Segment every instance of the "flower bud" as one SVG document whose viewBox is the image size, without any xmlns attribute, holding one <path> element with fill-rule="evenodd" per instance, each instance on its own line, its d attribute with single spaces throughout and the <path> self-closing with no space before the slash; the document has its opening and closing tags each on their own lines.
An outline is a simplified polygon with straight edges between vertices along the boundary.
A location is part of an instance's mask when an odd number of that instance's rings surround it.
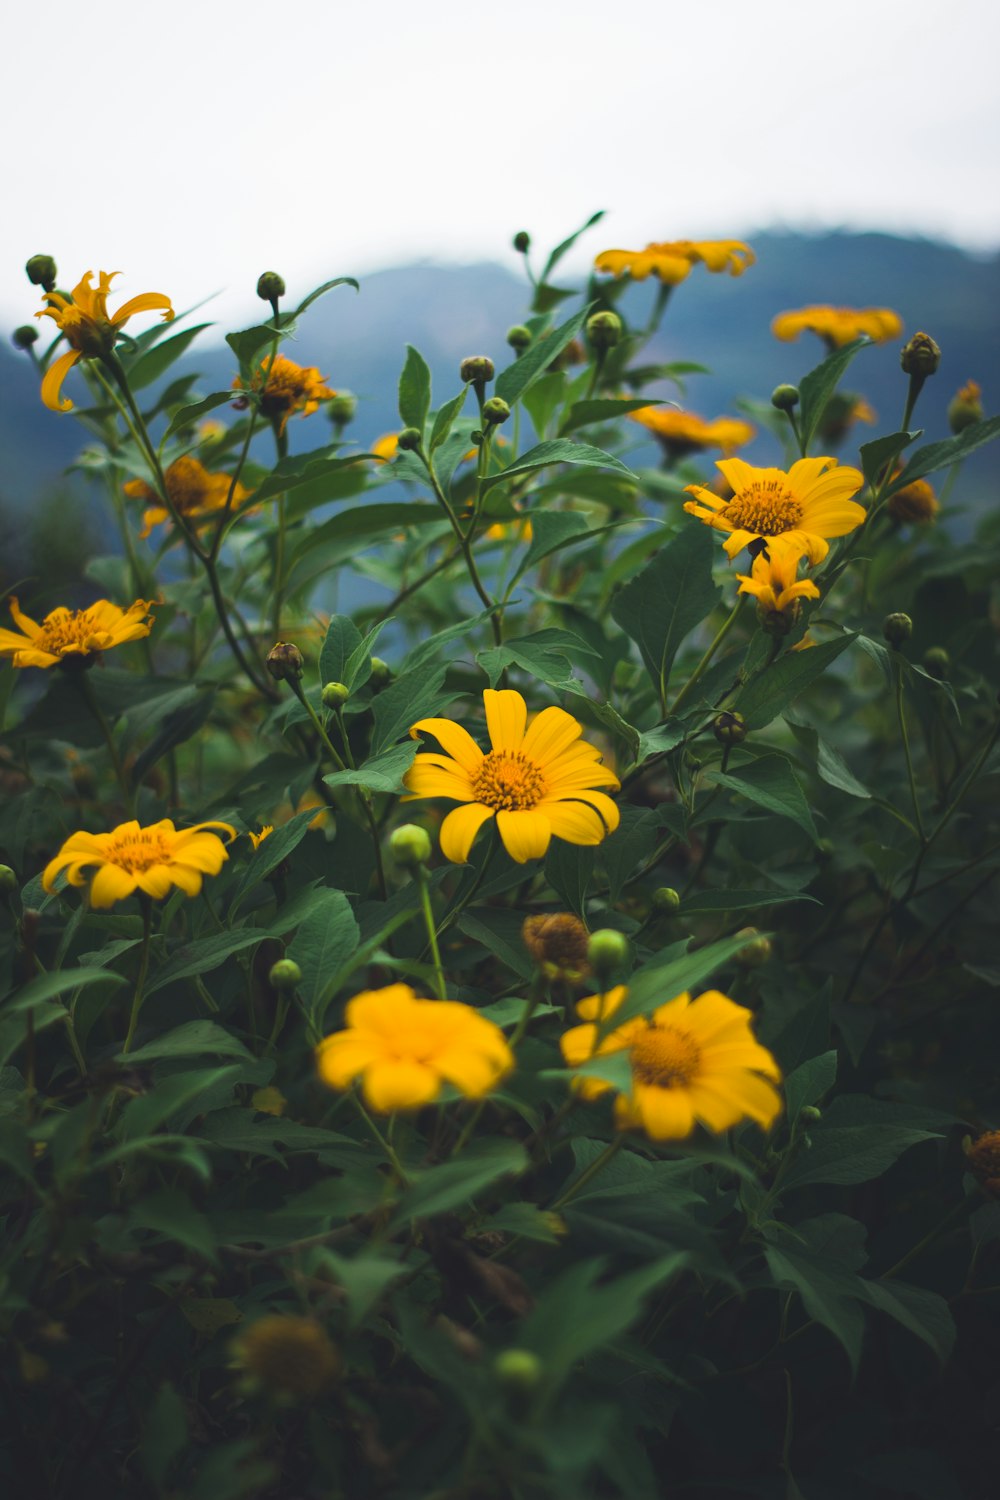
<svg viewBox="0 0 1000 1500">
<path fill-rule="evenodd" d="M 951 663 L 948 651 L 940 646 L 931 646 L 926 651 L 923 658 L 923 667 L 930 675 L 939 680 L 946 680 L 949 674 Z"/>
<path fill-rule="evenodd" d="M 799 388 L 791 384 L 783 383 L 774 388 L 771 398 L 771 405 L 780 411 L 791 412 L 798 406 L 800 398 Z"/>
<path fill-rule="evenodd" d="M 15 329 L 11 336 L 11 340 L 15 347 L 21 350 L 27 351 L 37 342 L 39 335 L 38 329 L 31 325 L 22 325 Z"/>
<path fill-rule="evenodd" d="M 284 280 L 277 272 L 269 271 L 264 273 L 259 277 L 256 290 L 259 298 L 268 302 L 275 302 L 286 294 L 286 286 Z"/>
<path fill-rule="evenodd" d="M 530 237 L 527 231 L 518 231 L 513 238 L 513 247 L 518 253 L 525 254 L 529 251 L 531 242 Z"/>
<path fill-rule="evenodd" d="M 588 946 L 588 960 L 595 975 L 599 981 L 605 982 L 626 964 L 629 952 L 629 943 L 623 934 L 613 929 L 601 929 L 591 935 Z"/>
<path fill-rule="evenodd" d="M 508 329 L 506 336 L 506 343 L 519 354 L 528 348 L 533 342 L 531 331 L 524 325 L 518 324 Z"/>
<path fill-rule="evenodd" d="M 498 1353 L 494 1360 L 493 1368 L 499 1382 L 509 1390 L 520 1392 L 529 1392 L 535 1390 L 543 1379 L 544 1369 L 541 1359 L 533 1352 L 525 1349 L 511 1348 Z"/>
<path fill-rule="evenodd" d="M 800 1111 L 800 1118 L 807 1121 L 815 1123 L 822 1119 L 822 1111 L 815 1106 L 809 1105 L 804 1105 Z"/>
<path fill-rule="evenodd" d="M 0 894 L 8 894 L 14 891 L 17 887 L 17 878 L 13 869 L 9 865 L 0 865 Z"/>
<path fill-rule="evenodd" d="M 940 505 L 933 487 L 925 479 L 915 479 L 891 495 L 887 503 L 887 510 L 892 519 L 902 524 L 923 525 L 934 521 L 940 509 Z"/>
<path fill-rule="evenodd" d="M 676 889 L 669 887 L 661 887 L 654 891 L 652 898 L 652 905 L 658 910 L 664 912 L 674 912 L 678 910 L 681 904 L 681 898 Z"/>
<path fill-rule="evenodd" d="M 919 331 L 901 348 L 900 361 L 903 372 L 909 375 L 924 378 L 934 374 L 940 365 L 941 351 L 935 340 L 925 333 Z"/>
<path fill-rule="evenodd" d="M 31 257 L 27 262 L 25 268 L 28 279 L 33 285 L 41 286 L 45 292 L 50 292 L 55 289 L 57 277 L 57 270 L 55 261 L 51 256 L 38 254 Z"/>
<path fill-rule="evenodd" d="M 412 427 L 405 427 L 398 435 L 398 449 L 405 451 L 418 451 L 422 445 L 423 437 L 419 429 Z"/>
<path fill-rule="evenodd" d="M 412 869 L 427 864 L 430 859 L 432 850 L 430 837 L 424 828 L 414 824 L 404 824 L 394 830 L 390 836 L 389 843 L 391 853 L 395 862 L 403 868 Z"/>
<path fill-rule="evenodd" d="M 280 992 L 295 989 L 302 981 L 302 972 L 298 964 L 293 960 L 286 958 L 278 961 L 273 965 L 269 973 L 269 983 L 273 989 Z"/>
<path fill-rule="evenodd" d="M 767 962 L 772 957 L 772 944 L 770 939 L 762 934 L 755 927 L 746 927 L 736 932 L 736 937 L 746 939 L 746 945 L 735 954 L 736 962 L 745 968 L 756 968 Z"/>
<path fill-rule="evenodd" d="M 1000 1131 L 994 1130 L 979 1135 L 974 1142 L 967 1138 L 963 1145 L 965 1150 L 968 1169 L 974 1175 L 985 1191 L 1000 1198 Z"/>
<path fill-rule="evenodd" d="M 463 359 L 460 364 L 460 378 L 464 383 L 483 384 L 493 380 L 495 372 L 494 362 L 488 356 L 471 356 Z"/>
<path fill-rule="evenodd" d="M 585 924 L 571 913 L 553 913 L 528 916 L 522 926 L 522 939 L 536 965 L 548 978 L 574 981 L 584 978 L 589 971 L 588 954 L 590 937 Z"/>
<path fill-rule="evenodd" d="M 885 617 L 882 627 L 883 636 L 892 647 L 897 649 L 907 640 L 911 637 L 913 630 L 913 622 L 909 615 L 902 612 L 894 612 Z"/>
<path fill-rule="evenodd" d="M 757 621 L 764 633 L 775 639 L 782 639 L 789 634 L 801 615 L 801 599 L 793 599 L 789 607 L 780 610 L 768 609 L 759 601 L 755 612 Z"/>
<path fill-rule="evenodd" d="M 266 657 L 266 667 L 272 677 L 279 681 L 289 681 L 301 678 L 303 670 L 303 658 L 299 648 L 292 643 L 278 642 L 272 648 Z"/>
<path fill-rule="evenodd" d="M 329 419 L 338 427 L 343 427 L 353 420 L 357 409 L 357 398 L 350 392 L 340 392 L 326 404 L 326 412 Z"/>
<path fill-rule="evenodd" d="M 375 656 L 371 656 L 371 671 L 369 680 L 375 690 L 382 688 L 388 684 L 392 676 L 391 668 L 384 660 Z"/>
<path fill-rule="evenodd" d="M 620 341 L 623 330 L 622 320 L 616 312 L 605 310 L 594 314 L 587 320 L 586 329 L 588 339 L 595 350 L 602 351 L 612 348 Z"/>
<path fill-rule="evenodd" d="M 315 1397 L 325 1391 L 341 1372 L 341 1358 L 321 1324 L 310 1318 L 294 1315 L 270 1314 L 256 1320 L 232 1342 L 231 1349 L 237 1366 L 243 1370 L 249 1387 L 265 1390 L 282 1403 Z"/>
<path fill-rule="evenodd" d="M 485 422 L 492 426 L 502 424 L 510 417 L 510 408 L 507 402 L 501 398 L 494 396 L 485 401 L 482 408 L 482 416 Z"/>
<path fill-rule="evenodd" d="M 346 685 L 340 682 L 329 682 L 322 687 L 321 700 L 325 708 L 335 711 L 344 705 L 350 697 L 350 690 Z"/>
<path fill-rule="evenodd" d="M 739 744 L 745 740 L 748 732 L 743 715 L 735 711 L 723 711 L 717 715 L 713 721 L 713 732 L 716 739 L 720 744 L 727 746 Z"/>
<path fill-rule="evenodd" d="M 984 414 L 981 399 L 981 389 L 977 382 L 970 380 L 955 395 L 947 409 L 947 415 L 950 428 L 953 434 L 957 435 L 968 427 L 982 421 Z"/>
</svg>

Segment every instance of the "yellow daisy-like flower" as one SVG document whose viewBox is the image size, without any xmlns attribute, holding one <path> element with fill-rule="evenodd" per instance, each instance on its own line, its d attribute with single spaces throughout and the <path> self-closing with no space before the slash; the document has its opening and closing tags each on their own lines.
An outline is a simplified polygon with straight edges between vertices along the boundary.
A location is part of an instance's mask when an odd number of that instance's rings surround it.
<svg viewBox="0 0 1000 1500">
<path fill-rule="evenodd" d="M 643 280 L 653 273 L 666 285 L 674 285 L 685 279 L 694 264 L 701 263 L 712 273 L 727 271 L 737 277 L 755 262 L 756 257 L 748 245 L 737 240 L 705 241 L 680 240 L 673 242 L 653 242 L 640 251 L 609 250 L 601 253 L 595 260 L 595 268 L 620 278 L 627 273 L 635 280 Z"/>
<path fill-rule="evenodd" d="M 772 321 L 772 332 L 781 341 L 796 341 L 802 331 L 810 331 L 820 336 L 831 350 L 853 342 L 857 338 L 864 335 L 879 344 L 899 336 L 903 330 L 903 324 L 898 314 L 887 308 L 871 308 L 857 309 L 824 305 L 814 305 L 800 309 L 781 313 Z"/>
<path fill-rule="evenodd" d="M 791 550 L 775 549 L 773 557 L 762 551 L 753 561 L 750 575 L 736 575 L 740 584 L 739 593 L 753 595 L 758 601 L 759 607 L 769 614 L 797 613 L 798 601 L 803 598 L 818 599 L 821 591 L 811 579 L 797 580 L 799 557 Z"/>
<path fill-rule="evenodd" d="M 385 462 L 391 461 L 398 453 L 398 432 L 391 432 L 383 435 L 371 444 L 370 451 L 374 457 Z"/>
<path fill-rule="evenodd" d="M 727 454 L 752 441 L 757 431 L 749 422 L 724 416 L 708 422 L 696 414 L 663 407 L 651 407 L 629 413 L 630 419 L 645 427 L 654 434 L 671 456 L 675 457 L 709 448 L 717 448 Z"/>
<path fill-rule="evenodd" d="M 888 499 L 887 510 L 892 519 L 900 523 L 914 525 L 922 525 L 934 522 L 940 510 L 940 504 L 933 486 L 925 480 L 917 478 L 894 493 Z"/>
<path fill-rule="evenodd" d="M 153 618 L 149 613 L 151 603 L 139 599 L 125 610 L 107 600 L 100 600 L 85 609 L 73 611 L 61 606 L 47 614 L 40 625 L 21 611 L 16 597 L 11 597 L 9 604 L 11 614 L 22 634 L 0 628 L 0 657 L 9 656 L 14 668 L 33 667 L 48 668 L 71 660 L 78 663 L 114 647 L 149 636 Z"/>
<path fill-rule="evenodd" d="M 468 1098 L 483 1098 L 514 1068 L 514 1057 L 501 1030 L 471 1007 L 457 1002 L 420 999 L 407 984 L 394 984 L 378 990 L 361 992 L 346 1005 L 346 1029 L 325 1038 L 316 1051 L 320 1077 L 331 1087 L 344 1090 L 360 1077 L 365 1101 L 377 1113 L 417 1108 L 437 1098 L 444 1083 L 450 1083 Z"/>
<path fill-rule="evenodd" d="M 714 528 L 729 533 L 723 546 L 730 559 L 759 537 L 771 543 L 781 537 L 780 548 L 807 555 L 812 565 L 822 561 L 829 551 L 828 539 L 848 534 L 866 519 L 863 507 L 849 498 L 863 487 L 864 479 L 860 470 L 838 464 L 831 456 L 799 459 L 788 472 L 775 468 L 757 468 L 736 457 L 715 462 L 732 489 L 732 496 L 726 500 L 704 486 L 690 485 L 685 489 L 697 498 L 685 503 L 684 509 Z"/>
<path fill-rule="evenodd" d="M 274 831 L 274 825 L 262 825 L 260 832 L 256 833 L 252 831 L 248 831 L 247 835 L 251 842 L 255 853 L 265 839 L 266 840 Z"/>
<path fill-rule="evenodd" d="M 577 845 L 596 845 L 619 826 L 620 816 L 614 801 L 597 787 L 619 788 L 618 778 L 602 764 L 599 749 L 580 739 L 583 727 L 568 713 L 553 705 L 542 710 L 528 727 L 526 703 L 520 692 L 484 690 L 484 708 L 492 748 L 485 754 L 463 727 L 448 719 L 432 718 L 419 721 L 410 730 L 411 737 L 430 733 L 448 754 L 420 753 L 403 779 L 411 800 L 440 796 L 465 804 L 449 813 L 440 829 L 440 845 L 445 857 L 457 863 L 466 863 L 477 832 L 493 816 L 507 852 L 519 863 L 544 856 L 553 835 Z"/>
<path fill-rule="evenodd" d="M 174 461 L 164 473 L 168 493 L 177 512 L 193 525 L 203 524 L 226 507 L 232 480 L 231 476 L 219 472 L 211 473 L 194 456 L 186 455 Z M 143 527 L 139 538 L 147 538 L 155 526 L 171 519 L 171 514 L 155 491 L 142 480 L 134 479 L 123 485 L 126 496 L 146 502 L 147 508 L 143 514 Z M 250 497 L 251 492 L 238 481 L 233 492 L 232 510 L 240 509 Z"/>
<path fill-rule="evenodd" d="M 265 416 L 277 423 L 280 432 L 284 432 L 289 417 L 298 410 L 304 418 L 318 411 L 320 402 L 335 397 L 338 392 L 325 386 L 325 379 L 316 367 L 303 367 L 279 353 L 274 359 L 264 358 L 252 377 L 251 390 L 261 393 L 261 409 Z M 245 390 L 241 377 L 235 376 L 232 389 L 239 391 Z"/>
<path fill-rule="evenodd" d="M 89 884 L 89 900 L 92 908 L 106 908 L 138 891 L 162 900 L 175 885 L 191 898 L 200 892 L 204 875 L 217 875 L 228 856 L 225 844 L 211 829 L 222 829 L 232 841 L 237 831 L 224 822 L 207 822 L 179 831 L 169 818 L 145 828 L 133 819 L 104 835 L 80 831 L 70 836 L 43 872 L 43 888 L 51 892 L 58 874 L 65 869 L 69 883 L 77 887 Z"/>
<path fill-rule="evenodd" d="M 686 992 L 657 1008 L 650 1019 L 636 1018 L 600 1037 L 601 1026 L 620 1008 L 629 992 L 621 985 L 603 996 L 593 995 L 575 1007 L 585 1023 L 566 1032 L 561 1039 L 562 1053 L 569 1066 L 578 1066 L 593 1057 L 627 1051 L 631 1070 L 631 1090 L 615 1099 L 616 1122 L 621 1129 L 641 1128 L 653 1140 L 685 1139 L 699 1122 L 719 1133 L 749 1118 L 767 1130 L 781 1111 L 781 1099 L 773 1085 L 782 1079 L 773 1055 L 753 1038 L 751 1013 L 718 991 L 707 991 L 694 999 Z M 584 1075 L 575 1082 L 576 1091 L 590 1099 L 611 1091 L 613 1084 Z"/>
<path fill-rule="evenodd" d="M 61 396 L 61 388 L 67 373 L 81 357 L 99 358 L 111 354 L 120 329 L 135 314 L 145 311 L 161 311 L 164 321 L 173 321 L 174 312 L 169 298 L 159 293 L 147 293 L 128 299 L 112 317 L 108 312 L 107 301 L 112 279 L 121 273 L 99 272 L 98 288 L 91 287 L 93 272 L 88 270 L 73 291 L 70 298 L 59 292 L 46 292 L 44 299 L 48 305 L 34 316 L 53 318 L 70 345 L 69 351 L 53 362 L 43 378 L 40 395 L 44 405 L 55 411 L 70 411 L 74 402 Z"/>
</svg>

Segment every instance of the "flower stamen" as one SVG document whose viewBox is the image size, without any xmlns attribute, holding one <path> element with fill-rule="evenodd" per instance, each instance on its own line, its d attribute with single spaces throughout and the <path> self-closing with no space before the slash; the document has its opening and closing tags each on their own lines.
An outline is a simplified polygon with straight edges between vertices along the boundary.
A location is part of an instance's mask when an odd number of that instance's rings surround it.
<svg viewBox="0 0 1000 1500">
<path fill-rule="evenodd" d="M 800 526 L 803 519 L 803 507 L 792 495 L 787 486 L 773 479 L 755 482 L 727 504 L 724 515 L 734 528 L 766 536 L 778 535 Z"/>
<path fill-rule="evenodd" d="M 473 781 L 474 800 L 497 811 L 517 811 L 535 807 L 545 794 L 546 788 L 540 768 L 520 752 L 493 751 L 486 755 Z"/>
<path fill-rule="evenodd" d="M 692 1036 L 671 1026 L 652 1025 L 634 1039 L 630 1047 L 630 1061 L 634 1079 L 639 1083 L 662 1088 L 684 1087 L 690 1084 L 698 1072 L 701 1060 L 701 1048 Z"/>
</svg>

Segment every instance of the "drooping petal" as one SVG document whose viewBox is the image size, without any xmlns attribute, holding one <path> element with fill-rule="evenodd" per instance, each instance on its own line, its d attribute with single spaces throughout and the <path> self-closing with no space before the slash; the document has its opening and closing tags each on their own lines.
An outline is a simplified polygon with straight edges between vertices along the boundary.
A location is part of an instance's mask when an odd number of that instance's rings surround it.
<svg viewBox="0 0 1000 1500">
<path fill-rule="evenodd" d="M 496 815 L 501 838 L 509 854 L 517 863 L 524 863 L 531 859 L 543 857 L 547 851 L 551 837 L 551 827 L 547 815 L 536 809 L 513 811 L 499 811 Z"/>
<path fill-rule="evenodd" d="M 96 909 L 103 909 L 111 906 L 117 901 L 127 898 L 136 889 L 137 878 L 116 865 L 104 863 L 93 876 L 90 887 L 90 905 Z"/>
<path fill-rule="evenodd" d="M 132 316 L 140 312 L 158 310 L 163 311 L 163 321 L 167 322 L 172 321 L 175 315 L 170 298 L 161 294 L 153 293 L 145 293 L 131 298 L 121 306 L 110 320 L 115 327 L 120 327 Z"/>
<path fill-rule="evenodd" d="M 412 739 L 422 734 L 431 734 L 468 775 L 474 776 L 480 767 L 483 759 L 483 752 L 465 729 L 454 721 L 441 718 L 428 718 L 414 723 L 409 732 Z"/>
<path fill-rule="evenodd" d="M 620 825 L 620 811 L 616 803 L 602 792 L 584 789 L 561 794 L 558 806 L 567 806 L 573 804 L 585 804 L 594 810 L 602 821 L 604 833 L 614 832 Z M 539 805 L 550 814 L 551 804 L 547 801 Z"/>
<path fill-rule="evenodd" d="M 637 1085 L 634 1091 L 634 1107 L 647 1134 L 654 1140 L 683 1139 L 690 1135 L 694 1127 L 694 1114 L 690 1097 L 686 1089 Z"/>
<path fill-rule="evenodd" d="M 18 598 L 12 595 L 8 602 L 11 616 L 20 629 L 31 639 L 36 639 L 41 633 L 41 627 L 36 622 L 21 611 Z"/>
<path fill-rule="evenodd" d="M 66 412 L 72 409 L 74 404 L 71 400 L 60 396 L 62 384 L 68 372 L 81 357 L 80 351 L 72 349 L 63 354 L 48 367 L 41 384 L 40 394 L 43 404 L 51 410 L 58 412 Z"/>
<path fill-rule="evenodd" d="M 366 1101 L 372 1110 L 382 1114 L 418 1107 L 435 1099 L 440 1092 L 441 1080 L 435 1071 L 420 1062 L 409 1060 L 386 1060 L 378 1059 L 365 1071 L 362 1087 Z"/>
<path fill-rule="evenodd" d="M 522 750 L 527 716 L 527 706 L 521 694 L 513 690 L 499 690 L 485 689 L 483 695 L 487 725 L 493 749 L 515 752 Z"/>
<path fill-rule="evenodd" d="M 442 823 L 439 836 L 441 850 L 445 857 L 453 863 L 462 864 L 466 863 L 477 833 L 484 823 L 494 816 L 494 809 L 479 803 L 468 803 L 451 811 Z"/>
</svg>

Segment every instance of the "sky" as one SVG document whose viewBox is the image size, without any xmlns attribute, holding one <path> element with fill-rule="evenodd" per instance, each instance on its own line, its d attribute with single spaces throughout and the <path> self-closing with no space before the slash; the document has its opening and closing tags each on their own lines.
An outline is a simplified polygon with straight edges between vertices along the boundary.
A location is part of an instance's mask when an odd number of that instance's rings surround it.
<svg viewBox="0 0 1000 1500">
<path fill-rule="evenodd" d="M 0 173 L 0 325 L 24 323 L 40 305 L 22 270 L 29 254 L 52 253 L 66 287 L 88 269 L 122 270 L 120 292 L 166 291 L 180 310 L 214 293 L 210 316 L 234 322 L 258 316 L 253 290 L 261 270 L 278 269 L 294 295 L 324 279 L 422 260 L 517 263 L 510 237 L 523 227 L 546 249 L 602 208 L 608 216 L 586 242 L 588 254 L 665 239 L 744 236 L 764 227 L 877 229 L 946 239 L 983 253 L 1000 248 L 999 114 L 995 76 L 1000 16 L 995 0 L 627 0 L 491 0 L 483 6 L 464 0 L 285 0 L 172 0 L 171 5 L 95 0 L 86 11 L 66 0 L 47 0 L 42 15 L 22 3 L 8 14 L 0 117 L 6 154 Z"/>
</svg>

